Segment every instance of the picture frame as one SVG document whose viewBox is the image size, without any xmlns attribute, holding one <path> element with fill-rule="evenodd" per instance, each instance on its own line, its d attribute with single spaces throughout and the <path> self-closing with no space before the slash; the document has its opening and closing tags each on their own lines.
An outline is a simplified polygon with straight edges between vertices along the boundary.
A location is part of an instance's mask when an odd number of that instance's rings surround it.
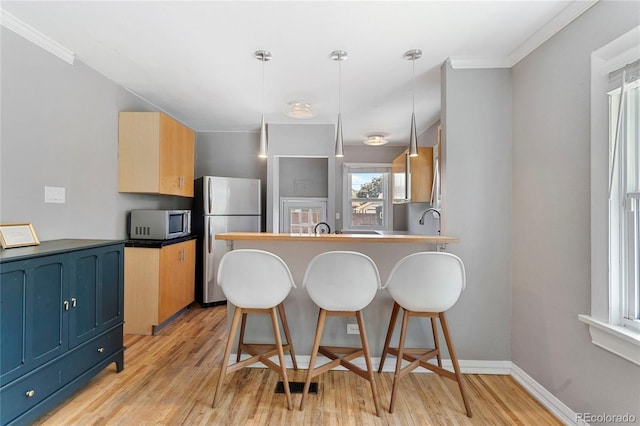
<svg viewBox="0 0 640 426">
<path fill-rule="evenodd" d="M 0 243 L 3 249 L 36 245 L 40 244 L 34 229 L 32 223 L 8 223 L 4 224 L 0 224 Z"/>
</svg>

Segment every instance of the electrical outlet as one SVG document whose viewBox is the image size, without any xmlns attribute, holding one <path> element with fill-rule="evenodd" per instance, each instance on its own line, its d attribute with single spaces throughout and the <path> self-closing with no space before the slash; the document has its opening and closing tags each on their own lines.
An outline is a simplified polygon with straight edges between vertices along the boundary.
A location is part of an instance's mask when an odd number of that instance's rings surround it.
<svg viewBox="0 0 640 426">
<path fill-rule="evenodd" d="M 347 334 L 360 334 L 359 331 L 359 325 L 357 324 L 347 324 Z"/>
</svg>

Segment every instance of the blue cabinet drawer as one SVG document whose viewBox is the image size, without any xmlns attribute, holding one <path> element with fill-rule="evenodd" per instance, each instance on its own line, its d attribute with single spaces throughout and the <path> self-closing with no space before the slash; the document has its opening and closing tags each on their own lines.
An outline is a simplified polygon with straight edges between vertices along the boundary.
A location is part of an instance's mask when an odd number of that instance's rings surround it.
<svg viewBox="0 0 640 426">
<path fill-rule="evenodd" d="M 0 423 L 5 424 L 9 422 L 24 412 L 32 408 L 58 390 L 65 382 L 63 371 L 63 367 L 65 360 L 63 359 L 36 370 L 22 378 L 19 379 L 0 389 Z"/>
<path fill-rule="evenodd" d="M 119 325 L 101 336 L 84 344 L 80 347 L 69 352 L 65 357 L 65 364 L 63 374 L 69 381 L 80 375 L 98 363 L 104 360 L 123 347 L 123 325 Z"/>
</svg>

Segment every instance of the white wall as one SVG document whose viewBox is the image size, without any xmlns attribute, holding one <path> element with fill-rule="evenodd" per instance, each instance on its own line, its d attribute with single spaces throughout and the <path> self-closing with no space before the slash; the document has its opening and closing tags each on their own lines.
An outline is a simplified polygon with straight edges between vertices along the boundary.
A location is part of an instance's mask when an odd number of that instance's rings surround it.
<svg viewBox="0 0 640 426">
<path fill-rule="evenodd" d="M 117 192 L 118 111 L 153 111 L 153 107 L 79 61 L 71 65 L 58 58 L 3 27 L 1 31 L 1 109 L 0 222 L 32 222 L 39 240 L 66 238 L 126 239 L 126 214 L 132 208 L 174 208 L 191 206 L 190 198 L 129 194 L 121 194 Z M 66 204 L 44 204 L 44 186 L 65 187 Z"/>
<path fill-rule="evenodd" d="M 576 412 L 619 414 L 630 413 L 640 420 L 640 368 L 591 344 L 587 325 L 578 321 L 577 315 L 590 312 L 590 53 L 640 23 L 640 2 L 600 2 L 516 65 L 513 69 L 513 237 L 512 361 Z"/>
</svg>

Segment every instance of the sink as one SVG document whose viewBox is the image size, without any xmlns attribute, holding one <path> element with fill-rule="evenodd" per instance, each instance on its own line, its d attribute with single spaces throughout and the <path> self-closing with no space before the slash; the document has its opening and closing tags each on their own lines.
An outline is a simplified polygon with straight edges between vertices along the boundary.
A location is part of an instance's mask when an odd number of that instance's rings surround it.
<svg viewBox="0 0 640 426">
<path fill-rule="evenodd" d="M 376 235 L 382 235 L 382 232 L 377 231 L 373 230 L 342 230 L 341 233 L 344 234 L 357 234 Z"/>
</svg>

